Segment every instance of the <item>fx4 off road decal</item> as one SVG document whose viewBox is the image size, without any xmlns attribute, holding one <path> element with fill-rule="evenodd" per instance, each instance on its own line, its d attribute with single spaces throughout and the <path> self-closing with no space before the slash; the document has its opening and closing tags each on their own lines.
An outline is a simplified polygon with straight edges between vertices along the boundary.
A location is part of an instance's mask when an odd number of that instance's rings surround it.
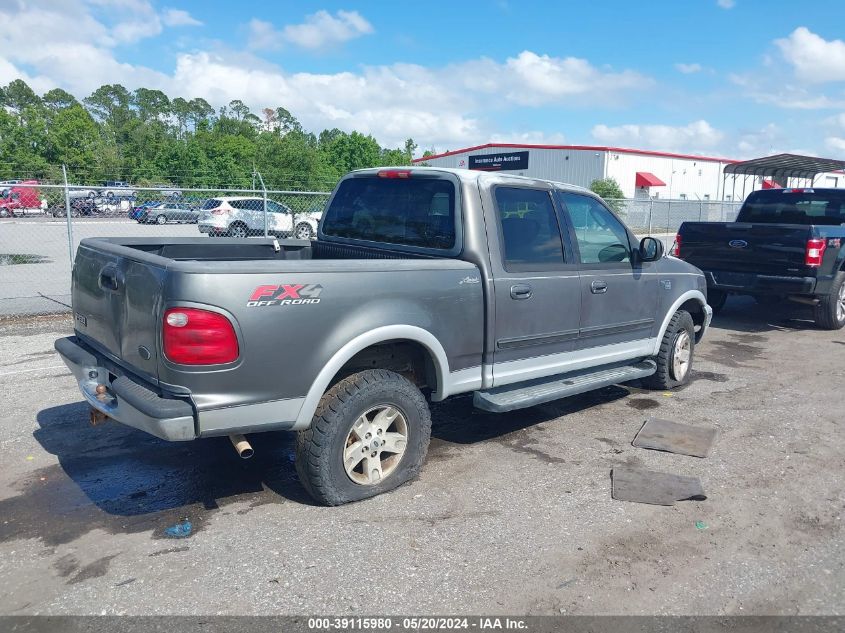
<svg viewBox="0 0 845 633">
<path fill-rule="evenodd" d="M 319 296 L 322 290 L 322 286 L 318 284 L 282 284 L 278 285 L 260 285 L 252 293 L 246 305 L 250 307 L 303 305 L 316 304 L 320 302 Z"/>
</svg>

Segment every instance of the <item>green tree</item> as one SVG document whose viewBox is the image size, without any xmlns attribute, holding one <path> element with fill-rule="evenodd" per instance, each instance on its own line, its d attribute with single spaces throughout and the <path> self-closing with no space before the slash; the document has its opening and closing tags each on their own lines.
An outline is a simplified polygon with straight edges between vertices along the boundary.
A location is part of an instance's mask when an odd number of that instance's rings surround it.
<svg viewBox="0 0 845 633">
<path fill-rule="evenodd" d="M 78 103 L 77 99 L 72 95 L 66 91 L 60 88 L 54 88 L 43 95 L 42 100 L 45 106 L 54 111 L 55 111 L 70 107 Z"/>
<path fill-rule="evenodd" d="M 621 200 L 624 199 L 624 194 L 621 188 L 615 179 L 611 178 L 595 179 L 590 185 L 589 189 L 601 197 L 608 205 L 612 209 L 617 213 L 621 210 L 622 206 Z"/>
<path fill-rule="evenodd" d="M 26 108 L 36 106 L 41 104 L 41 100 L 35 92 L 22 79 L 15 79 L 6 86 L 4 90 L 4 105 L 14 110 L 21 114 Z"/>
<path fill-rule="evenodd" d="M 146 122 L 152 120 L 161 120 L 170 115 L 171 111 L 171 103 L 166 94 L 159 90 L 152 90 L 144 88 L 138 88 L 134 94 L 134 103 L 138 111 L 138 115 L 141 121 Z"/>
</svg>

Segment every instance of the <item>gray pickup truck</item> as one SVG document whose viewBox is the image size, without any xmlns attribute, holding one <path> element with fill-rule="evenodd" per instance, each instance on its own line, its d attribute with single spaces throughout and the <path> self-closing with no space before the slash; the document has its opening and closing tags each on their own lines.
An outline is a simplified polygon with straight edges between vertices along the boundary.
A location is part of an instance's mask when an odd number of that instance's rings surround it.
<svg viewBox="0 0 845 633">
<path fill-rule="evenodd" d="M 334 506 L 388 491 L 414 477 L 424 461 L 432 426 L 427 402 L 472 392 L 476 407 L 499 413 L 639 378 L 656 389 L 669 389 L 689 381 L 695 347 L 711 320 L 704 275 L 692 265 L 663 254 L 663 243 L 648 237 L 639 241 L 597 196 L 583 189 L 548 181 L 473 171 L 414 167 L 361 170 L 345 176 L 331 196 L 314 241 L 261 239 L 143 238 L 85 239 L 78 248 L 73 274 L 75 336 L 58 340 L 55 347 L 75 376 L 94 417 L 108 417 L 170 441 L 229 435 L 241 455 L 252 453 L 244 433 L 283 429 L 297 431 L 297 469 L 304 486 L 317 501 Z"/>
</svg>

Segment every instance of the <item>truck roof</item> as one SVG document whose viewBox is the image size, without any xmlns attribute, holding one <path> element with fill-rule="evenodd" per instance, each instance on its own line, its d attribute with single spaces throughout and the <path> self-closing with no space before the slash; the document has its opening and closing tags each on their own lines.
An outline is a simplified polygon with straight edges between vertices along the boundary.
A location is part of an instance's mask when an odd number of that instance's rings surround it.
<svg viewBox="0 0 845 633">
<path fill-rule="evenodd" d="M 370 174 L 374 175 L 381 171 L 390 171 L 395 170 L 417 172 L 433 172 L 453 174 L 463 181 L 474 182 L 482 181 L 507 182 L 516 182 L 521 183 L 532 182 L 536 183 L 540 182 L 549 184 L 559 189 L 581 193 L 595 194 L 588 189 L 576 185 L 550 180 L 504 173 L 454 168 L 438 167 L 404 166 L 370 168 L 355 170 L 349 174 Z"/>
</svg>

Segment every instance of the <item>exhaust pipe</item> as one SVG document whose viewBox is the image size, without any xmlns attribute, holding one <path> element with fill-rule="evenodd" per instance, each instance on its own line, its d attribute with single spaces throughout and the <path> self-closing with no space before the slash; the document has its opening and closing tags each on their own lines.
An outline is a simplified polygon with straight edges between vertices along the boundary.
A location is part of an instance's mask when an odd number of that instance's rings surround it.
<svg viewBox="0 0 845 633">
<path fill-rule="evenodd" d="M 787 296 L 788 300 L 794 302 L 812 306 L 817 306 L 820 302 L 818 298 L 805 297 L 801 296 Z"/>
<path fill-rule="evenodd" d="M 252 457 L 255 452 L 243 434 L 230 434 L 229 439 L 241 459 L 248 459 Z"/>
</svg>

